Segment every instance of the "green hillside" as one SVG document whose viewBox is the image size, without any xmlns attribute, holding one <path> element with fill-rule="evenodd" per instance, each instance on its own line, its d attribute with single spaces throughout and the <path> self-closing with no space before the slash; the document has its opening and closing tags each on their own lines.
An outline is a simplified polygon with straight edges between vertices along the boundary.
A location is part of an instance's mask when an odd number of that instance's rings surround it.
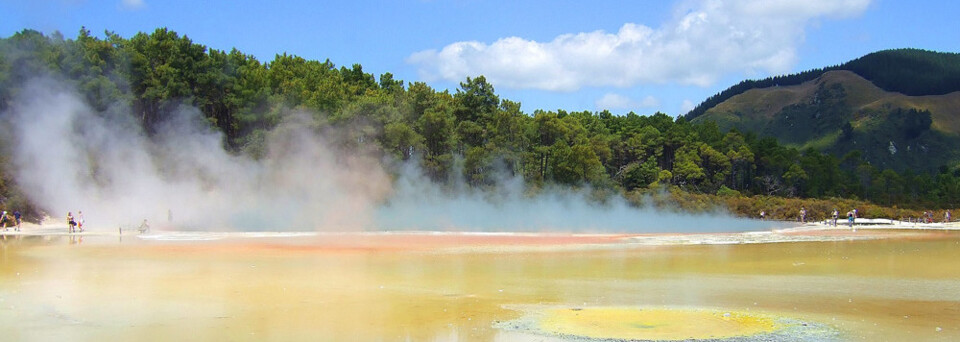
<svg viewBox="0 0 960 342">
<path fill-rule="evenodd" d="M 752 89 L 796 85 L 816 79 L 829 71 L 844 70 L 853 72 L 870 81 L 882 89 L 891 92 L 896 92 L 914 96 L 939 95 L 960 91 L 960 53 L 937 52 L 917 49 L 895 49 L 875 52 L 840 65 L 806 71 L 794 74 L 776 76 L 760 80 L 746 80 L 708 98 L 684 116 L 687 120 L 691 120 L 706 113 L 709 109 L 733 97 Z"/>
<path fill-rule="evenodd" d="M 812 148 L 841 157 L 855 151 L 866 161 L 881 169 L 932 171 L 944 166 L 954 166 L 960 159 L 960 66 L 960 55 L 916 50 L 890 50 L 871 54 L 837 67 L 785 76 L 778 79 L 792 81 L 804 80 L 791 86 L 789 82 L 769 84 L 773 79 L 745 82 L 722 93 L 727 95 L 743 90 L 711 106 L 698 115 L 688 114 L 693 122 L 715 121 L 722 130 L 736 129 L 776 138 L 782 143 L 801 149 Z M 742 89 L 744 85 L 754 86 Z"/>
</svg>

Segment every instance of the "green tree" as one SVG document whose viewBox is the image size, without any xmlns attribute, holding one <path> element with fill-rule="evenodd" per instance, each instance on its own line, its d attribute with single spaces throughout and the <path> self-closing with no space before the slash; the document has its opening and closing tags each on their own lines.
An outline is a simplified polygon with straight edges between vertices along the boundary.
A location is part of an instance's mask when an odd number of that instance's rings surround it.
<svg viewBox="0 0 960 342">
<path fill-rule="evenodd" d="M 560 120 L 557 114 L 552 112 L 537 111 L 534 115 L 533 124 L 537 144 L 534 149 L 539 158 L 538 163 L 538 172 L 540 181 L 544 181 L 551 165 L 551 160 L 552 156 L 559 148 L 553 148 L 560 145 L 567 146 L 567 136 L 569 135 L 570 129 L 564 121 Z"/>
<path fill-rule="evenodd" d="M 396 158 L 404 160 L 409 160 L 415 152 L 423 148 L 424 144 L 424 138 L 420 135 L 410 126 L 403 122 L 393 122 L 388 124 L 384 127 L 383 142 L 384 146 L 390 154 Z"/>
<path fill-rule="evenodd" d="M 701 157 L 697 148 L 688 145 L 684 145 L 677 150 L 676 154 L 676 158 L 672 172 L 675 184 L 684 185 L 689 184 L 695 186 L 701 182 L 705 176 L 703 169 L 700 165 Z"/>
<path fill-rule="evenodd" d="M 373 75 L 363 72 L 361 64 L 353 64 L 351 68 L 341 67 L 340 70 L 340 79 L 342 79 L 346 94 L 350 96 L 357 97 L 365 95 L 369 91 L 378 89 L 378 84 Z M 346 101 L 349 101 L 349 96 Z"/>
<path fill-rule="evenodd" d="M 727 157 L 730 161 L 731 167 L 729 179 L 727 183 L 732 189 L 741 190 L 748 189 L 753 178 L 756 169 L 755 156 L 743 135 L 735 131 L 731 131 L 725 135 L 721 142 L 721 148 L 725 151 Z"/>
<path fill-rule="evenodd" d="M 498 111 L 493 115 L 487 125 L 486 130 L 489 136 L 489 144 L 496 154 L 513 174 L 522 173 L 524 159 L 529 159 L 530 147 L 530 140 L 525 128 L 530 125 L 531 118 L 525 115 L 520 109 L 520 103 L 507 100 L 503 100 Z"/>
<path fill-rule="evenodd" d="M 457 104 L 454 114 L 458 121 L 469 121 L 484 125 L 483 121 L 496 111 L 500 102 L 499 98 L 495 93 L 493 85 L 489 84 L 483 75 L 473 78 L 467 77 L 466 82 L 461 82 L 459 88 L 453 97 Z"/>
<path fill-rule="evenodd" d="M 722 153 L 714 149 L 709 145 L 705 143 L 700 143 L 699 152 L 701 159 L 701 163 L 707 188 L 704 190 L 712 192 L 720 187 L 731 173 L 732 165 L 728 157 Z"/>
<path fill-rule="evenodd" d="M 654 158 L 650 158 L 642 163 L 635 162 L 628 165 L 624 170 L 622 184 L 626 190 L 631 190 L 637 188 L 646 188 L 657 182 L 661 171 L 658 167 Z"/>
<path fill-rule="evenodd" d="M 659 131 L 654 126 L 645 126 L 625 141 L 629 152 L 630 160 L 645 160 L 651 158 L 658 160 L 663 156 L 663 139 Z"/>
<path fill-rule="evenodd" d="M 795 194 L 801 193 L 806 182 L 810 178 L 807 174 L 799 164 L 792 164 L 785 173 L 784 173 L 782 177 L 791 190 L 790 193 Z"/>
<path fill-rule="evenodd" d="M 402 93 L 404 89 L 404 81 L 400 80 L 395 80 L 392 73 L 387 72 L 381 75 L 379 79 L 379 88 L 389 93 L 396 94 Z"/>
<path fill-rule="evenodd" d="M 582 183 L 597 182 L 602 179 L 603 171 L 603 167 L 598 157 L 594 152 L 592 147 L 586 144 L 577 144 L 570 146 L 562 143 L 558 143 L 553 146 L 552 172 L 554 181 L 564 184 L 577 185 Z"/>
<path fill-rule="evenodd" d="M 207 57 L 205 46 L 193 43 L 187 36 L 181 36 L 165 28 L 159 28 L 149 35 L 140 32 L 129 40 L 126 52 L 130 57 L 130 80 L 132 89 L 135 96 L 134 109 L 146 128 L 150 129 L 162 119 L 162 115 L 170 112 L 184 99 L 192 99 L 198 89 L 201 69 Z"/>
<path fill-rule="evenodd" d="M 284 53 L 276 56 L 268 65 L 270 85 L 274 92 L 282 97 L 287 105 L 293 107 L 304 106 L 320 113 L 337 113 L 348 97 L 348 90 L 343 81 L 341 73 L 336 70 L 334 64 L 328 60 L 324 62 L 312 60 L 308 61 L 300 57 Z"/>
<path fill-rule="evenodd" d="M 443 178 L 452 165 L 452 147 L 454 143 L 454 118 L 451 111 L 446 104 L 441 103 L 426 109 L 423 114 L 417 121 L 416 126 L 417 130 L 424 139 L 424 144 L 426 148 L 426 154 L 423 161 L 424 167 L 428 174 L 434 179 L 439 179 Z"/>
</svg>

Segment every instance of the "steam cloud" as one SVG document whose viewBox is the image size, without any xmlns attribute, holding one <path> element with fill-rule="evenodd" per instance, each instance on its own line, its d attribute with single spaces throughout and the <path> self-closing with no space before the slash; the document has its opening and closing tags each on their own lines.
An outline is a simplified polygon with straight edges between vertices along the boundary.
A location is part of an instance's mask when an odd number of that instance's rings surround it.
<svg viewBox="0 0 960 342">
<path fill-rule="evenodd" d="M 195 108 L 183 107 L 159 125 L 157 132 L 149 138 L 126 109 L 118 106 L 103 113 L 94 112 L 71 87 L 46 79 L 29 81 L 8 110 L 0 115 L 10 123 L 5 143 L 10 147 L 11 171 L 28 198 L 57 219 L 69 211 L 83 210 L 90 229 L 108 230 L 149 220 L 154 229 L 303 231 L 308 230 L 343 231 L 368 230 L 600 231 L 637 232 L 668 231 L 729 231 L 767 228 L 760 222 L 733 218 L 724 214 L 693 215 L 634 208 L 619 196 L 602 205 L 587 200 L 587 194 L 570 190 L 547 191 L 535 196 L 524 195 L 523 179 L 505 178 L 495 191 L 468 190 L 447 191 L 422 176 L 412 163 L 403 165 L 394 180 L 376 157 L 330 148 L 337 139 L 317 132 L 308 114 L 291 114 L 267 136 L 265 158 L 254 159 L 224 151 L 221 134 L 205 124 L 201 113 Z"/>
<path fill-rule="evenodd" d="M 373 159 L 335 154 L 323 138 L 310 130 L 301 116 L 294 115 L 268 135 L 267 157 L 260 161 L 233 155 L 223 149 L 221 135 L 202 123 L 202 115 L 194 108 L 182 108 L 159 126 L 157 135 L 149 139 L 124 109 L 115 109 L 105 115 L 97 115 L 73 91 L 51 80 L 29 82 L 7 115 L 12 125 L 13 173 L 28 197 L 53 215 L 65 215 L 69 211 L 83 210 L 91 227 L 116 229 L 116 225 L 137 224 L 146 218 L 156 225 L 164 222 L 181 227 L 212 230 L 241 229 L 278 229 L 293 230 L 316 229 L 347 230 L 371 225 L 369 212 L 389 188 L 388 177 Z"/>
</svg>

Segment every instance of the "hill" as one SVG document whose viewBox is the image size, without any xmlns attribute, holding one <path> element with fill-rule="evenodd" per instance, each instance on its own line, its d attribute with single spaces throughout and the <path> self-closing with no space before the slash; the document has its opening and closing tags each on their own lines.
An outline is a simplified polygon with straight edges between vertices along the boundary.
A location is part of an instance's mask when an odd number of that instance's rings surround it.
<svg viewBox="0 0 960 342">
<path fill-rule="evenodd" d="M 706 99 L 685 115 L 686 120 L 692 120 L 718 104 L 751 89 L 795 85 L 815 79 L 828 71 L 845 70 L 858 74 L 886 91 L 897 92 L 912 96 L 939 95 L 960 91 L 960 54 L 929 51 L 918 49 L 895 49 L 875 52 L 840 65 L 806 71 L 789 75 L 781 75 L 759 80 L 746 80 Z"/>
<path fill-rule="evenodd" d="M 838 67 L 781 77 L 792 81 L 810 78 L 794 85 L 776 84 L 746 89 L 708 108 L 700 115 L 689 117 L 693 122 L 715 121 L 722 130 L 736 129 L 776 138 L 783 143 L 801 149 L 813 148 L 841 157 L 858 150 L 864 160 L 881 169 L 933 171 L 943 166 L 955 165 L 960 159 L 960 81 L 956 67 L 930 62 L 948 60 L 959 55 L 910 50 L 892 50 L 872 54 Z M 752 84 L 770 83 L 770 79 Z M 732 88 L 724 92 L 731 93 L 736 89 Z M 938 71 L 942 77 L 934 76 Z"/>
</svg>

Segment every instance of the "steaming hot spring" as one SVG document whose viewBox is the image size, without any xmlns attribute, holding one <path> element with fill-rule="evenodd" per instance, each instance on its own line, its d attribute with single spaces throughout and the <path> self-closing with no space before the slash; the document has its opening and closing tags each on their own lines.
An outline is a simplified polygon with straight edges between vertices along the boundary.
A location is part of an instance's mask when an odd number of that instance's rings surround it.
<svg viewBox="0 0 960 342">
<path fill-rule="evenodd" d="M 96 113 L 64 85 L 39 81 L 25 87 L 7 115 L 15 144 L 9 158 L 17 184 L 33 202 L 54 216 L 42 224 L 0 234 L 0 335 L 6 340 L 53 341 L 223 340 L 334 341 L 789 341 L 960 340 L 960 235 L 950 227 L 887 226 L 853 231 L 822 226 L 739 219 L 721 213 L 689 214 L 635 207 L 615 195 L 597 204 L 589 190 L 542 189 L 528 194 L 522 180 L 504 175 L 495 189 L 463 190 L 455 184 L 440 187 L 411 164 L 398 165 L 388 172 L 377 157 L 333 148 L 343 137 L 311 129 L 307 113 L 292 114 L 264 137 L 264 150 L 259 159 L 223 150 L 221 136 L 203 125 L 199 110 L 186 108 L 171 115 L 148 136 L 132 122 Z M 69 234 L 64 217 L 83 210 L 86 231 Z"/>
</svg>

